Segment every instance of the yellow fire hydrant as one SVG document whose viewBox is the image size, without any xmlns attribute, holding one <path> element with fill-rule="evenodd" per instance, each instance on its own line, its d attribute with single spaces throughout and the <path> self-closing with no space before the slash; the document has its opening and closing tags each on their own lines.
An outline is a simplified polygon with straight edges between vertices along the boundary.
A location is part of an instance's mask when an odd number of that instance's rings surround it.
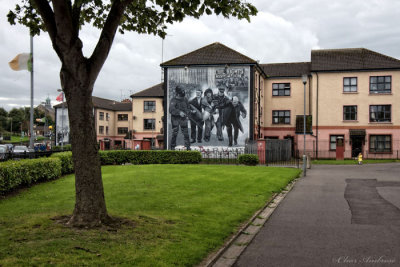
<svg viewBox="0 0 400 267">
<path fill-rule="evenodd" d="M 363 158 L 362 153 L 359 153 L 358 158 L 358 164 L 361 165 L 362 165 Z"/>
</svg>

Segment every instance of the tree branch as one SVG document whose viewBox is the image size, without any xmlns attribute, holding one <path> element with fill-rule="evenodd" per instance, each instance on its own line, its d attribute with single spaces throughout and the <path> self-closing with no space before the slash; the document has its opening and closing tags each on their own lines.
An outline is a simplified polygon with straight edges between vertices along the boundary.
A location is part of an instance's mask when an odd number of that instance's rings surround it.
<svg viewBox="0 0 400 267">
<path fill-rule="evenodd" d="M 80 20 L 82 4 L 82 1 L 75 1 L 73 6 L 72 9 L 72 20 L 74 31 L 74 35 L 78 36 L 79 34 Z"/>
<path fill-rule="evenodd" d="M 57 40 L 57 45 L 64 47 L 64 51 L 68 49 L 75 40 L 73 23 L 72 14 L 72 8 L 70 0 L 56 0 L 52 1 L 54 13 L 55 21 L 55 25 L 58 31 Z"/>
<path fill-rule="evenodd" d="M 106 21 L 103 28 L 97 44 L 90 59 L 89 58 L 91 72 L 91 76 L 95 79 L 99 73 L 104 63 L 107 58 L 113 42 L 114 38 L 122 17 L 127 7 L 133 0 L 117 0 L 113 2 L 111 8 Z"/>
<path fill-rule="evenodd" d="M 37 10 L 41 16 L 45 25 L 47 31 L 53 44 L 54 49 L 56 50 L 57 54 L 59 54 L 59 49 L 57 49 L 55 45 L 56 41 L 57 31 L 54 14 L 47 0 L 32 0 L 36 3 Z"/>
</svg>

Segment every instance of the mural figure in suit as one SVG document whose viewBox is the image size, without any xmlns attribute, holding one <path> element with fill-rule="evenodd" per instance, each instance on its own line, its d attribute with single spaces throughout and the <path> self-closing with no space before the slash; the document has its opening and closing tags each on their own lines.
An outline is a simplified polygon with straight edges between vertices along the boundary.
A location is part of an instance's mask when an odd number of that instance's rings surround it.
<svg viewBox="0 0 400 267">
<path fill-rule="evenodd" d="M 240 120 L 240 117 L 245 118 L 246 118 L 247 114 L 247 112 L 243 105 L 239 100 L 237 96 L 232 97 L 232 101 L 228 103 L 226 108 L 224 108 L 223 113 L 224 113 L 223 118 L 223 125 L 225 125 L 227 130 L 228 140 L 229 141 L 228 146 L 232 146 L 232 140 L 234 145 L 237 145 L 237 142 L 239 130 L 243 133 L 243 127 Z M 233 130 L 233 137 L 232 134 L 232 128 Z"/>
<path fill-rule="evenodd" d="M 192 99 L 189 102 L 192 114 L 190 122 L 191 130 L 191 143 L 195 143 L 197 139 L 197 143 L 202 143 L 203 133 L 203 126 L 204 124 L 202 110 L 203 110 L 202 105 L 202 91 L 199 87 L 196 90 L 196 96 Z M 197 132 L 197 136 L 196 138 L 196 134 Z"/>
</svg>

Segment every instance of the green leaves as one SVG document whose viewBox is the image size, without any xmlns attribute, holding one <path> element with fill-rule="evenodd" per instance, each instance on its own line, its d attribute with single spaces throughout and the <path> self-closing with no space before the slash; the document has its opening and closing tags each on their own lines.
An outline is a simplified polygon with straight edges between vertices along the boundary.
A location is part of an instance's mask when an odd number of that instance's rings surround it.
<svg viewBox="0 0 400 267">
<path fill-rule="evenodd" d="M 209 15 L 215 14 L 224 16 L 225 18 L 234 17 L 250 21 L 250 16 L 255 16 L 258 10 L 253 5 L 242 0 L 158 0 L 116 0 L 112 1 L 92 0 L 77 0 L 71 5 L 71 9 L 80 10 L 80 16 L 74 18 L 80 26 L 87 24 L 92 24 L 92 26 L 102 29 L 107 19 L 113 19 L 113 14 L 110 14 L 111 6 L 118 1 L 125 1 L 129 2 L 120 23 L 119 31 L 123 33 L 126 31 L 157 35 L 164 39 L 166 34 L 167 24 L 172 24 L 175 22 L 181 22 L 187 16 L 197 18 L 204 14 Z M 11 25 L 18 23 L 27 26 L 33 35 L 39 35 L 41 31 L 46 31 L 43 20 L 37 12 L 34 3 L 40 1 L 21 0 L 21 4 L 16 5 L 15 9 L 10 11 L 7 16 L 8 20 Z"/>
</svg>

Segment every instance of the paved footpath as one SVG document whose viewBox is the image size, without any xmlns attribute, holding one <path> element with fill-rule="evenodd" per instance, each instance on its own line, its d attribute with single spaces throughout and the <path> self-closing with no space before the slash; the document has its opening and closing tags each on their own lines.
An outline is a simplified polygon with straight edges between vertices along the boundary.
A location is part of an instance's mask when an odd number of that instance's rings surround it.
<svg viewBox="0 0 400 267">
<path fill-rule="evenodd" d="M 338 166 L 315 165 L 307 173 L 307 177 L 301 178 L 275 211 L 240 257 L 235 266 L 333 266 L 400 266 L 400 163 L 387 164 L 351 165 Z"/>
</svg>

